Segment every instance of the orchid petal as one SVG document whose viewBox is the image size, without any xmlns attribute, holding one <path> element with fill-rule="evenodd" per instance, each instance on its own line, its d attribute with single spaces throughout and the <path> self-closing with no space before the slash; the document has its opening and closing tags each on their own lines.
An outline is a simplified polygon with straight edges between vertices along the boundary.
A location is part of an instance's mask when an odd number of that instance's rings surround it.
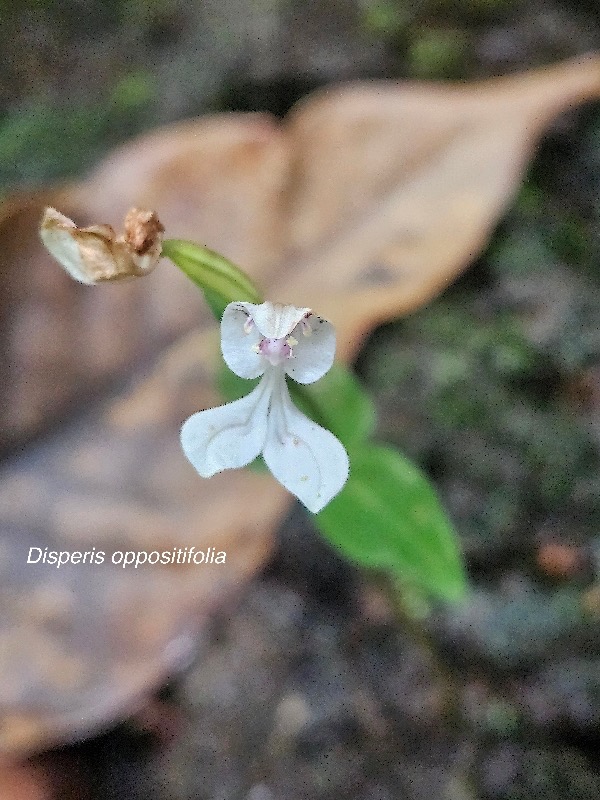
<svg viewBox="0 0 600 800">
<path fill-rule="evenodd" d="M 244 326 L 252 318 L 245 306 L 253 306 L 253 304 L 236 302 L 228 305 L 223 314 L 221 325 L 221 348 L 225 362 L 234 373 L 243 378 L 250 379 L 258 377 L 265 372 L 265 360 L 257 351 L 258 345 L 262 337 L 256 325 Z"/>
<path fill-rule="evenodd" d="M 305 416 L 293 404 L 282 375 L 272 394 L 268 430 L 263 452 L 265 462 L 276 479 L 292 493 L 313 513 L 317 513 L 340 491 L 347 479 L 349 470 L 348 456 L 343 446 L 335 436 Z"/>
<path fill-rule="evenodd" d="M 267 425 L 273 382 L 269 376 L 262 379 L 256 388 L 243 398 L 216 408 L 205 410 L 192 415 L 184 424 L 181 431 L 181 444 L 186 456 L 201 476 L 207 478 L 225 469 L 244 467 L 253 461 L 260 453 L 263 448 L 267 433 Z"/>
<path fill-rule="evenodd" d="M 253 319 L 256 326 L 263 337 L 273 339 L 281 339 L 287 337 L 305 316 L 310 313 L 311 309 L 279 304 L 264 301 L 261 305 L 241 302 L 236 304 L 244 308 Z"/>
<path fill-rule="evenodd" d="M 335 330 L 332 324 L 312 313 L 303 323 L 304 329 L 295 335 L 297 342 L 292 349 L 293 356 L 286 364 L 286 371 L 288 375 L 301 384 L 308 384 L 316 381 L 325 375 L 331 367 L 334 359 L 336 344 Z"/>
</svg>

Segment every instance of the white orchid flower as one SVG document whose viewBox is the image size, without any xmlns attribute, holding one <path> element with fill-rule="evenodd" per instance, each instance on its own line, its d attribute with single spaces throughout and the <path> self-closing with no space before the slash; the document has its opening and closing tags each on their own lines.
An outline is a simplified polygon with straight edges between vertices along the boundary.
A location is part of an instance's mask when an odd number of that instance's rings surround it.
<svg viewBox="0 0 600 800">
<path fill-rule="evenodd" d="M 347 453 L 336 437 L 301 413 L 292 403 L 286 383 L 286 374 L 303 385 L 320 379 L 332 366 L 335 349 L 335 331 L 331 324 L 308 309 L 265 302 L 259 305 L 246 302 L 233 302 L 225 308 L 221 325 L 221 346 L 224 360 L 234 373 L 245 379 L 262 378 L 258 385 L 242 399 L 194 414 L 184 423 L 181 433 L 181 443 L 186 456 L 201 476 L 208 478 L 225 469 L 245 467 L 261 454 L 274 477 L 314 513 L 319 512 L 342 488 L 348 477 L 349 465 Z"/>
</svg>

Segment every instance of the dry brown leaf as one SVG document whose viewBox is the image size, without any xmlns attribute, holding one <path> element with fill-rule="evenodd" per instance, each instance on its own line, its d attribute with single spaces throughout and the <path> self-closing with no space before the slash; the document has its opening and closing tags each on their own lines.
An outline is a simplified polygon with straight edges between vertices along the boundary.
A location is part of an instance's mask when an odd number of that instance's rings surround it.
<svg viewBox="0 0 600 800">
<path fill-rule="evenodd" d="M 0 752 L 28 751 L 41 743 L 84 735 L 142 702 L 146 691 L 186 663 L 194 649 L 197 633 L 208 615 L 264 563 L 272 545 L 272 525 L 288 508 L 287 494 L 267 476 L 241 472 L 217 476 L 214 481 L 202 481 L 181 455 L 177 436 L 181 420 L 201 406 L 215 402 L 212 368 L 218 348 L 213 333 L 195 335 L 157 363 L 154 375 L 125 397 L 106 405 L 101 414 L 85 417 L 24 458 L 12 460 L 0 477 L 0 518 L 2 522 L 2 554 L 0 644 Z M 226 564 L 125 568 L 109 563 L 114 551 L 167 551 L 193 545 L 200 551 L 212 547 L 227 553 Z M 105 563 L 56 567 L 26 563 L 30 547 L 68 552 L 105 551 Z"/>
<path fill-rule="evenodd" d="M 589 58 L 518 76 L 464 85 L 376 83 L 359 83 L 320 93 L 299 105 L 288 121 L 288 133 L 293 143 L 296 162 L 287 241 L 291 266 L 280 284 L 288 297 L 303 297 L 302 302 L 316 307 L 336 323 L 342 356 L 348 357 L 358 350 L 363 335 L 379 323 L 416 308 L 440 292 L 481 252 L 500 216 L 514 194 L 540 135 L 558 113 L 600 94 L 600 58 Z"/>
<path fill-rule="evenodd" d="M 5 800 L 53 800 L 55 795 L 42 769 L 37 766 L 27 764 L 4 767 L 0 775 L 0 799 Z"/>
<path fill-rule="evenodd" d="M 590 59 L 522 76 L 462 87 L 370 83 L 332 89 L 302 103 L 281 127 L 261 115 L 227 115 L 191 122 L 149 134 L 115 153 L 83 184 L 5 207 L 0 214 L 0 237 L 9 256 L 4 277 L 8 383 L 3 386 L 5 442 L 34 429 L 91 385 L 123 372 L 204 314 L 193 289 L 167 265 L 133 285 L 83 290 L 70 282 L 40 251 L 35 231 L 40 207 L 50 202 L 79 223 L 116 223 L 130 205 L 155 208 L 171 237 L 189 237 L 218 249 L 247 268 L 272 299 L 313 306 L 337 324 L 341 356 L 350 358 L 373 325 L 416 307 L 441 290 L 479 252 L 518 184 L 537 138 L 554 114 L 600 94 L 600 60 Z M 177 429 L 187 414 L 214 402 L 213 384 L 217 342 L 214 326 L 179 343 L 124 395 L 62 427 L 58 434 L 5 463 L 0 494 L 2 588 L 0 592 L 0 750 L 15 754 L 86 733 L 133 710 L 144 694 L 189 657 L 206 617 L 240 588 L 270 553 L 273 532 L 291 500 L 269 476 L 237 471 L 202 482 L 179 452 Z M 60 570 L 25 564 L 29 545 L 69 550 L 160 549 L 192 545 L 227 551 L 227 566 L 133 569 L 81 565 Z"/>
</svg>

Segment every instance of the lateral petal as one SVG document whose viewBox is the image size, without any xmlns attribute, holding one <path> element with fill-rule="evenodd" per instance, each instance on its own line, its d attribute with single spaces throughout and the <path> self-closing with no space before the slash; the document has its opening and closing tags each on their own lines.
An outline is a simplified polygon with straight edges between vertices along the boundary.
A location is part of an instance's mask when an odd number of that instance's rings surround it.
<svg viewBox="0 0 600 800">
<path fill-rule="evenodd" d="M 250 379 L 258 377 L 265 371 L 265 359 L 255 350 L 262 338 L 261 334 L 256 325 L 245 326 L 248 320 L 252 318 L 249 310 L 246 306 L 254 307 L 254 304 L 236 302 L 228 304 L 224 312 L 221 323 L 221 348 L 224 359 L 227 365 L 234 373 L 243 378 Z"/>
<path fill-rule="evenodd" d="M 317 513 L 341 490 L 347 479 L 349 471 L 349 462 L 345 448 L 334 435 L 305 416 L 293 405 L 284 379 L 280 379 L 273 392 L 267 435 L 263 452 L 264 460 L 275 478 L 291 492 L 313 513 Z"/>
<path fill-rule="evenodd" d="M 308 384 L 316 381 L 325 375 L 333 364 L 336 345 L 335 329 L 331 323 L 312 313 L 297 330 L 294 335 L 298 342 L 292 347 L 293 357 L 286 362 L 286 373 L 296 381 L 302 384 Z"/>
<path fill-rule="evenodd" d="M 264 377 L 257 387 L 245 397 L 218 407 L 195 413 L 184 424 L 181 431 L 181 443 L 185 454 L 194 467 L 201 476 L 207 478 L 225 469 L 240 468 L 252 462 L 262 451 L 267 433 L 267 422 L 273 381 Z"/>
</svg>

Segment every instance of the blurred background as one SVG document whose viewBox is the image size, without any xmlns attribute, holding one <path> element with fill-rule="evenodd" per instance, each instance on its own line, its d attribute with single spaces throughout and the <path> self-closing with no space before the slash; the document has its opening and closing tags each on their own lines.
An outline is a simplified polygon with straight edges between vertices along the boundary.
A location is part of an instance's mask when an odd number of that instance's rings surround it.
<svg viewBox="0 0 600 800">
<path fill-rule="evenodd" d="M 475 591 L 465 608 L 430 612 L 417 623 L 399 625 L 380 586 L 339 561 L 297 512 L 281 532 L 277 554 L 240 603 L 221 615 L 207 634 L 202 657 L 185 676 L 167 686 L 141 716 L 100 737 L 44 757 L 38 765 L 59 797 L 285 800 L 295 798 L 498 800 L 595 800 L 600 794 L 600 424 L 600 109 L 594 105 L 562 116 L 548 132 L 513 206 L 498 227 L 488 249 L 459 281 L 426 308 L 374 332 L 356 366 L 378 403 L 380 438 L 395 444 L 430 473 L 461 537 Z M 0 198 L 83 174 L 116 145 L 159 124 L 219 110 L 266 111 L 282 117 L 297 100 L 321 85 L 361 78 L 467 80 L 514 73 L 600 48 L 600 7 L 592 0 L 491 0 L 396 2 L 389 0 L 210 0 L 198 3 L 158 0 L 0 3 Z"/>
<path fill-rule="evenodd" d="M 23 185 L 79 173 L 110 147 L 144 128 L 214 110 L 265 110 L 280 115 L 311 89 L 335 81 L 364 78 L 470 79 L 504 74 L 585 53 L 598 47 L 598 8 L 595 2 L 558 2 L 554 0 L 468 0 L 462 4 L 433 0 L 409 3 L 380 0 L 329 0 L 301 3 L 288 0 L 181 2 L 174 0 L 53 3 L 29 0 L 1 4 L 0 145 L 0 186 Z"/>
</svg>

